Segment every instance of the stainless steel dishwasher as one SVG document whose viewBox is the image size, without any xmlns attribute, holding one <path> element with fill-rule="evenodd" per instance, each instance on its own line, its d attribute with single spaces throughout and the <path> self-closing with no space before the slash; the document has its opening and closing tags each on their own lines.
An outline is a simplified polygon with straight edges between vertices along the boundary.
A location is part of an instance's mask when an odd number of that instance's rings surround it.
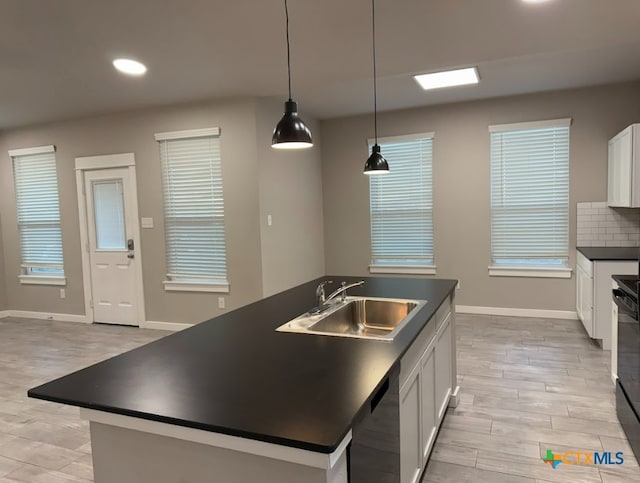
<svg viewBox="0 0 640 483">
<path fill-rule="evenodd" d="M 349 483 L 400 483 L 400 439 L 399 428 L 400 424 L 399 403 L 399 364 L 385 380 L 371 400 L 367 410 L 361 416 L 361 420 L 352 427 L 352 441 L 348 450 Z"/>
</svg>

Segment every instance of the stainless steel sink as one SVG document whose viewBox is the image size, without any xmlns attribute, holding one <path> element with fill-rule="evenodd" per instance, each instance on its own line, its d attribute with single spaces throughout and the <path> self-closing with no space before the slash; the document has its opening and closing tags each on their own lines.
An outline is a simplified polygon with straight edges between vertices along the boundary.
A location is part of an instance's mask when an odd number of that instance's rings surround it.
<svg viewBox="0 0 640 483">
<path fill-rule="evenodd" d="M 338 301 L 320 312 L 307 312 L 279 327 L 277 331 L 360 338 L 391 341 L 412 318 L 427 302 L 423 300 L 392 299 L 367 297 L 347 297 L 345 301 Z"/>
</svg>

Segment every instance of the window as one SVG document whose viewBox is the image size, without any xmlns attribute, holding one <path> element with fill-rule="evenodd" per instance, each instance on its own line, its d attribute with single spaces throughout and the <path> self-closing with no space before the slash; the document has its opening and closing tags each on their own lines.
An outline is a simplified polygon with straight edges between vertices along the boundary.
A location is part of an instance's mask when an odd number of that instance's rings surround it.
<svg viewBox="0 0 640 483">
<path fill-rule="evenodd" d="M 17 220 L 21 254 L 21 273 L 19 277 L 21 283 L 63 285 L 67 282 L 64 277 L 63 256 L 55 150 L 55 146 L 44 146 L 42 147 L 10 150 L 8 154 L 12 157 L 16 200 Z"/>
<path fill-rule="evenodd" d="M 375 273 L 410 273 L 431 274 L 435 273 L 433 250 L 432 154 L 432 133 L 380 139 L 379 143 L 383 154 L 389 163 L 390 169 L 388 174 L 370 177 L 371 255 L 370 272 Z M 374 142 L 370 140 L 370 147 Z"/>
<path fill-rule="evenodd" d="M 494 126 L 490 126 L 491 198 L 491 275 L 525 276 L 570 277 L 568 265 L 569 233 L 569 145 L 570 119 Z"/>
<path fill-rule="evenodd" d="M 156 134 L 155 139 L 159 141 L 163 176 L 165 229 L 168 275 L 164 284 L 166 290 L 178 290 L 216 292 L 229 292 L 227 277 L 223 196 L 219 128 Z"/>
</svg>

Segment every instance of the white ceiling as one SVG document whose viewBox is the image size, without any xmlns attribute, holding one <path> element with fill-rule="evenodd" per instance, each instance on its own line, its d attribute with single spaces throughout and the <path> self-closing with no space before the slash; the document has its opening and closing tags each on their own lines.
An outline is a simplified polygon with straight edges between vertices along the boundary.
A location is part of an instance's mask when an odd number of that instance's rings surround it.
<svg viewBox="0 0 640 483">
<path fill-rule="evenodd" d="M 0 0 L 0 129 L 39 122 L 191 100 L 233 96 L 286 96 L 286 60 L 283 0 Z M 640 0 L 553 0 L 536 6 L 519 0 L 376 0 L 379 92 L 379 108 L 383 110 L 636 79 L 640 79 Z M 372 111 L 371 8 L 370 0 L 289 0 L 294 98 L 299 104 L 300 113 L 325 118 Z M 409 74 L 426 72 L 477 64 L 481 78 L 480 85 L 426 92 L 421 90 Z M 142 78 L 126 78 L 112 69 L 111 60 L 118 56 L 131 56 L 146 63 L 150 71 Z"/>
</svg>

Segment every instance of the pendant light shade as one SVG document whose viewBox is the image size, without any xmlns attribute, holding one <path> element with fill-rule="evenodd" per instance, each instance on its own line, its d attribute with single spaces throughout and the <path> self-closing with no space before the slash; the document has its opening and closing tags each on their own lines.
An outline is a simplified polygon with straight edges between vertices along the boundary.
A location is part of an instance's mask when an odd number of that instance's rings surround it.
<svg viewBox="0 0 640 483">
<path fill-rule="evenodd" d="M 272 140 L 272 147 L 280 149 L 293 149 L 308 148 L 313 146 L 311 132 L 299 116 L 297 110 L 297 103 L 289 99 L 285 104 L 285 111 L 283 116 L 277 125 L 273 133 Z"/>
<path fill-rule="evenodd" d="M 284 106 L 284 114 L 274 130 L 272 137 L 272 147 L 280 149 L 294 149 L 309 148 L 313 146 L 311 132 L 302 119 L 298 116 L 297 103 L 292 100 L 291 89 L 291 74 L 288 7 L 287 0 L 284 0 L 285 7 L 286 27 L 287 53 L 288 85 L 289 97 Z"/>
<path fill-rule="evenodd" d="M 365 164 L 364 170 L 364 174 L 370 175 L 385 174 L 389 172 L 389 167 L 386 159 L 382 156 L 379 144 L 375 144 L 372 148 L 372 152 Z"/>
<path fill-rule="evenodd" d="M 373 59 L 374 100 L 374 124 L 375 142 L 371 154 L 367 160 L 364 167 L 364 174 L 373 175 L 387 174 L 389 171 L 388 163 L 381 153 L 380 147 L 378 143 L 377 130 L 377 94 L 376 71 L 376 64 L 375 19 L 375 0 L 372 0 L 372 15 Z"/>
</svg>

